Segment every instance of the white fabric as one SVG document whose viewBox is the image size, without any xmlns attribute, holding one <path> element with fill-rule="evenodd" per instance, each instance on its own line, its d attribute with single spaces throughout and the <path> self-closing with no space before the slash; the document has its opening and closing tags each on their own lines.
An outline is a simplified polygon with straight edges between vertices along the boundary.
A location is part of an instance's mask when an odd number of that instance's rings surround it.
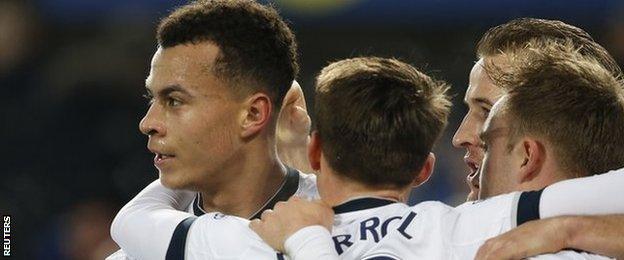
<svg viewBox="0 0 624 260">
<path fill-rule="evenodd" d="M 570 260 L 607 260 L 612 258 L 607 257 L 593 254 L 584 252 L 577 252 L 569 250 L 564 250 L 566 251 L 561 251 L 557 253 L 551 254 L 546 254 L 528 258 L 530 260 L 559 260 L 563 259 Z"/>
<path fill-rule="evenodd" d="M 206 260 L 213 259 L 277 259 L 277 253 L 252 231 L 248 227 L 249 220 L 233 216 L 226 215 L 219 213 L 209 213 L 203 215 L 194 222 L 188 233 L 185 254 L 185 259 L 190 260 L 202 259 Z"/>
<path fill-rule="evenodd" d="M 195 192 L 168 189 L 161 184 L 158 179 L 149 185 L 119 211 L 111 226 L 111 237 L 122 249 L 107 258 L 111 260 L 134 259 L 164 259 L 174 230 L 182 220 L 194 216 L 191 203 L 196 196 Z M 318 191 L 316 187 L 316 176 L 312 174 L 306 174 L 299 172 L 299 178 L 298 187 L 294 195 L 308 199 L 319 199 Z M 194 230 L 195 222 L 188 231 L 191 238 L 190 232 Z"/>
<path fill-rule="evenodd" d="M 141 259 L 164 259 L 173 232 L 178 224 L 183 220 L 194 215 L 187 212 L 183 211 L 193 199 L 196 193 L 187 191 L 174 191 L 163 186 L 158 179 L 149 185 L 119 211 L 111 225 L 111 236 L 116 243 L 129 255 Z"/>
<path fill-rule="evenodd" d="M 445 205 L 427 202 L 408 208 L 403 208 L 404 211 L 417 213 L 420 218 L 409 225 L 408 234 L 412 234 L 410 239 L 395 229 L 397 223 L 392 222 L 388 226 L 389 234 L 376 243 L 357 241 L 340 255 L 332 258 L 326 257 L 322 259 L 365 259 L 382 256 L 392 259 L 473 259 L 479 247 L 488 239 L 509 230 L 515 226 L 516 211 L 520 193 L 513 193 L 492 198 L 475 203 L 469 202 L 452 209 Z M 624 213 L 624 204 L 617 199 L 623 197 L 624 168 L 604 174 L 557 183 L 544 190 L 539 206 L 541 217 L 550 217 L 574 214 L 605 214 Z M 571 251 L 563 251 L 558 253 L 538 256 L 534 259 L 609 259 L 602 256 Z M 362 215 L 362 219 L 372 216 L 378 216 L 382 221 L 390 219 L 398 214 L 387 207 L 397 207 L 391 204 L 375 212 L 369 211 Z M 315 259 L 314 250 L 307 250 L 308 254 L 295 254 L 298 260 Z M 348 234 L 358 238 L 358 229 L 352 227 Z M 345 229 L 335 226 L 332 235 L 336 238 L 337 230 Z M 292 245 L 292 247 L 305 248 L 304 244 Z M 320 234 L 306 234 L 310 236 L 319 236 Z M 341 225 L 340 221 L 334 225 Z M 401 218 L 405 219 L 406 213 Z"/>
<path fill-rule="evenodd" d="M 289 240 L 288 247 L 297 252 L 288 252 L 297 259 L 367 259 L 372 257 L 383 256 L 393 259 L 473 259 L 479 247 L 485 240 L 514 228 L 518 201 L 521 193 L 517 192 L 499 196 L 475 203 L 466 204 L 454 208 L 438 202 L 426 202 L 410 207 L 404 204 L 396 203 L 380 207 L 344 213 L 336 215 L 330 239 L 326 231 L 315 229 L 304 229 L 292 235 L 296 237 L 325 237 L 319 245 L 318 240 L 300 239 Z M 191 227 L 187 238 L 186 259 L 277 259 L 277 253 L 261 241 L 259 237 L 247 227 L 249 220 L 215 213 L 210 213 L 198 218 Z M 579 212 L 589 214 L 595 212 L 624 213 L 623 205 L 617 205 L 614 210 L 612 198 L 622 198 L 624 192 L 621 188 L 624 180 L 624 168 L 614 172 L 597 176 L 572 180 L 556 184 L 544 190 L 541 201 L 532 201 L 539 204 L 541 216 L 556 216 Z M 600 256 L 567 251 L 552 255 L 544 255 L 537 259 L 605 259 Z M 332 256 L 327 255 L 327 248 L 336 248 L 339 252 Z M 561 207 L 561 204 L 573 204 L 576 211 L 570 212 L 571 207 Z M 585 200 L 584 193 L 591 193 L 591 202 Z M 169 200 L 153 200 L 160 204 Z M 153 245 L 149 250 L 156 250 Z M 157 257 L 148 259 L 163 259 Z"/>
<path fill-rule="evenodd" d="M 540 217 L 545 218 L 557 216 L 570 215 L 621 214 L 624 209 L 624 205 L 622 193 L 624 186 L 624 168 L 599 175 L 562 181 L 547 187 L 542 195 L 540 206 Z"/>
<path fill-rule="evenodd" d="M 295 259 L 301 259 L 306 256 L 313 255 L 317 257 L 315 260 L 328 258 L 336 255 L 334 248 L 325 246 L 333 243 L 331 239 L 331 235 L 327 229 L 318 225 L 306 227 L 300 230 L 295 234 L 291 235 L 285 242 L 284 245 L 285 253 Z"/>
</svg>

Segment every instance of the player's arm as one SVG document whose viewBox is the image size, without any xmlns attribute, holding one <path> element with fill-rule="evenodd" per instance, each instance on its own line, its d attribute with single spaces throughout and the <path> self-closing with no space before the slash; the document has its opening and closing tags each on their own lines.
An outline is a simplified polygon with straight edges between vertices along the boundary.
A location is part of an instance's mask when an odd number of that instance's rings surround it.
<svg viewBox="0 0 624 260">
<path fill-rule="evenodd" d="M 540 192 L 523 193 L 518 204 L 518 224 L 527 223 L 498 237 L 489 240 L 478 250 L 477 258 L 482 259 L 521 258 L 543 253 L 555 252 L 565 248 L 573 248 L 620 258 L 624 255 L 624 243 L 621 239 L 624 235 L 624 215 L 598 216 L 566 216 L 570 215 L 591 215 L 624 214 L 624 204 L 620 199 L 624 194 L 621 188 L 624 183 L 624 168 L 604 174 L 563 181 L 552 185 Z M 532 221 L 540 218 L 544 220 Z"/>
<path fill-rule="evenodd" d="M 116 216 L 111 226 L 111 236 L 116 243 L 127 253 L 133 257 L 140 259 L 164 259 L 170 247 L 170 242 L 174 242 L 175 238 L 171 239 L 175 230 L 190 224 L 189 222 L 196 217 L 186 212 L 182 211 L 191 202 L 194 197 L 195 193 L 187 191 L 174 191 L 163 186 L 158 179 L 148 186 L 122 208 Z"/>
<path fill-rule="evenodd" d="M 517 225 L 533 220 L 560 216 L 575 215 L 595 215 L 624 214 L 624 203 L 620 202 L 624 194 L 624 168 L 617 170 L 602 174 L 586 177 L 566 180 L 558 182 L 547 187 L 541 191 L 523 192 L 518 203 L 518 221 Z"/>
<path fill-rule="evenodd" d="M 250 228 L 256 232 L 264 241 L 276 250 L 284 253 L 292 259 L 301 260 L 338 259 L 338 255 L 334 248 L 330 232 L 333 221 L 333 210 L 328 206 L 318 201 L 311 202 L 294 197 L 285 202 L 280 202 L 275 205 L 274 209 L 263 212 L 261 219 L 257 219 L 250 222 Z"/>
<path fill-rule="evenodd" d="M 528 222 L 508 232 L 487 241 L 479 250 L 477 254 L 477 259 L 519 259 L 542 254 L 557 252 L 567 248 L 572 248 L 595 253 L 620 259 L 624 257 L 624 215 L 610 215 L 606 216 L 568 216 L 551 218 Z"/>
<path fill-rule="evenodd" d="M 470 223 L 489 225 L 488 221 L 492 220 L 496 221 L 495 218 L 482 218 L 481 215 L 491 215 L 495 214 L 509 218 L 513 221 L 511 228 L 515 227 L 530 221 L 554 217 L 573 215 L 597 215 L 624 214 L 624 203 L 621 203 L 621 199 L 624 195 L 624 172 L 624 168 L 598 175 L 561 181 L 553 184 L 539 191 L 518 192 L 497 196 L 474 204 L 460 207 L 460 219 Z"/>
<path fill-rule="evenodd" d="M 624 259 L 624 215 L 612 215 L 608 216 L 587 216 L 565 217 L 558 219 L 552 219 L 564 223 L 570 235 L 565 241 L 569 241 L 565 248 L 572 248 L 600 254 L 613 257 L 617 259 Z"/>
<path fill-rule="evenodd" d="M 278 155 L 281 161 L 287 165 L 304 172 L 313 172 L 308 161 L 307 152 L 307 145 L 309 141 L 309 134 L 311 126 L 311 120 L 308 114 L 304 94 L 299 84 L 294 80 L 292 86 L 286 94 L 278 117 L 276 132 L 276 140 Z"/>
</svg>

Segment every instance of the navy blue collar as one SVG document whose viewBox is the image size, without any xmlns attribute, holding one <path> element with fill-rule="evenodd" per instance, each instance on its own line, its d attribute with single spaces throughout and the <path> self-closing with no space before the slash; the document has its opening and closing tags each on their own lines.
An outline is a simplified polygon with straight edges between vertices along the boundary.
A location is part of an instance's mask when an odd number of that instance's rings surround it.
<svg viewBox="0 0 624 260">
<path fill-rule="evenodd" d="M 374 208 L 384 206 L 398 202 L 396 201 L 385 199 L 370 197 L 355 199 L 333 207 L 335 214 L 340 214 L 355 211 Z"/>
<path fill-rule="evenodd" d="M 298 171 L 290 167 L 286 166 L 287 170 L 286 179 L 284 184 L 281 188 L 271 200 L 255 215 L 250 218 L 251 219 L 260 218 L 261 213 L 267 209 L 272 209 L 276 203 L 280 201 L 284 201 L 288 200 L 291 196 L 295 194 L 299 187 L 299 180 L 300 176 Z M 202 208 L 203 202 L 201 195 L 198 193 L 193 202 L 193 212 L 195 216 L 200 216 L 206 213 Z"/>
</svg>

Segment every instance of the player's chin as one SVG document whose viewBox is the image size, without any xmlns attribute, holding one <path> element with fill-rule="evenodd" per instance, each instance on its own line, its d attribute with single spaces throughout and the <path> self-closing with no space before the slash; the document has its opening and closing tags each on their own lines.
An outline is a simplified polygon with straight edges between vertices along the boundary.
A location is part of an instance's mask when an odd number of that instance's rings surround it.
<svg viewBox="0 0 624 260">
<path fill-rule="evenodd" d="M 162 185 L 170 189 L 184 189 L 188 187 L 187 178 L 184 178 L 180 172 L 170 171 L 161 171 L 163 170 L 159 171 L 159 178 Z"/>
</svg>

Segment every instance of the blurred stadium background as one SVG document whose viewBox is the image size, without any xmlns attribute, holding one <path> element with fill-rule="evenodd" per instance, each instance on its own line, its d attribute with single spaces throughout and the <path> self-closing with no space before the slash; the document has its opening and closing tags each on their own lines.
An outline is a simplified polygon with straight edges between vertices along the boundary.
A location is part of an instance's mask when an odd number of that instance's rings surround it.
<svg viewBox="0 0 624 260">
<path fill-rule="evenodd" d="M 146 109 L 146 101 L 141 98 L 151 56 L 155 48 L 154 32 L 159 18 L 186 1 L 147 0 L 118 0 L 96 1 L 70 0 L 0 0 L 0 85 L 2 90 L 0 138 L 0 214 L 12 214 L 12 252 L 15 259 L 100 259 L 117 249 L 108 234 L 109 225 L 116 211 L 157 175 L 146 147 L 146 138 L 139 133 L 137 125 Z M 621 65 L 624 60 L 624 4 L 616 0 L 560 0 L 540 1 L 486 0 L 476 1 L 454 0 L 277 0 L 272 2 L 289 21 L 298 38 L 302 68 L 300 82 L 310 100 L 314 75 L 330 61 L 361 55 L 376 55 L 399 58 L 452 83 L 455 96 L 452 120 L 436 150 L 438 161 L 435 174 L 429 182 L 413 193 L 412 202 L 434 199 L 456 205 L 464 199 L 467 189 L 464 183 L 466 172 L 462 162 L 463 151 L 452 148 L 450 140 L 466 109 L 461 103 L 474 59 L 474 45 L 487 28 L 518 17 L 536 17 L 562 20 L 585 29 L 614 55 Z"/>
</svg>

